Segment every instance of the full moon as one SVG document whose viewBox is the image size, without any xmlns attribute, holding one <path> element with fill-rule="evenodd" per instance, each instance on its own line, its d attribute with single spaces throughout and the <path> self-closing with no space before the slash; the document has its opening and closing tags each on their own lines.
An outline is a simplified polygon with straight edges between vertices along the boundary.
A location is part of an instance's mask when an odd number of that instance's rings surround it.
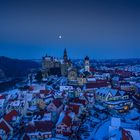
<svg viewBox="0 0 140 140">
<path fill-rule="evenodd" d="M 63 36 L 59 35 L 59 39 L 63 38 L 61 37 Z"/>
</svg>

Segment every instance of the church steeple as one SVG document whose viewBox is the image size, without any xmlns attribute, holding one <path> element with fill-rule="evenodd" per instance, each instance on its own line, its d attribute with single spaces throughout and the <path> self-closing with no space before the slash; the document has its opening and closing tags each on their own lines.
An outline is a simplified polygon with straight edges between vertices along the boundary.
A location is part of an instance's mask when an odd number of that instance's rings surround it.
<svg viewBox="0 0 140 140">
<path fill-rule="evenodd" d="M 88 71 L 89 73 L 90 69 L 89 58 L 90 57 L 86 56 L 84 62 L 85 67 L 84 65 L 85 69 L 85 71 Z"/>
<path fill-rule="evenodd" d="M 63 58 L 66 63 L 68 60 L 67 51 L 65 47 L 64 52 Z"/>
</svg>

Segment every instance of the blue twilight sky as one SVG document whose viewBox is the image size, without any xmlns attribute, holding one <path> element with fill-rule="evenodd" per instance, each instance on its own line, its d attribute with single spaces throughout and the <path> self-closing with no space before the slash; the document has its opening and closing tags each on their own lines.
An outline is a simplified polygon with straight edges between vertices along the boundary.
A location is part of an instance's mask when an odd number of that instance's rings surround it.
<svg viewBox="0 0 140 140">
<path fill-rule="evenodd" d="M 140 0 L 37 0 L 25 0 L 21 1 L 17 0 L 6 0 L 4 1 L 0 1 L 0 56 L 6 56 L 16 58 L 32 59 L 39 58 L 46 54 L 51 55 L 58 57 L 62 57 L 64 48 L 67 48 L 70 58 L 83 58 L 86 54 L 91 58 L 99 59 L 106 58 L 140 58 Z"/>
</svg>

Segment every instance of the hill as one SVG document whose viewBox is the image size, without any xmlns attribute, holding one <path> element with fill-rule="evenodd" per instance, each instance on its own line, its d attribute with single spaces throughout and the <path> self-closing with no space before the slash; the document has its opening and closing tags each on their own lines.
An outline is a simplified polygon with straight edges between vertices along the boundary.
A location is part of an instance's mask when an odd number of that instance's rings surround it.
<svg viewBox="0 0 140 140">
<path fill-rule="evenodd" d="M 5 78 L 14 77 L 14 78 L 17 77 L 22 77 L 26 76 L 28 72 L 32 69 L 36 69 L 40 67 L 41 65 L 42 64 L 29 60 L 25 60 L 15 59 L 7 58 L 9 57 L 0 56 L 0 68 L 3 73 L 4 73 L 5 77 Z"/>
</svg>

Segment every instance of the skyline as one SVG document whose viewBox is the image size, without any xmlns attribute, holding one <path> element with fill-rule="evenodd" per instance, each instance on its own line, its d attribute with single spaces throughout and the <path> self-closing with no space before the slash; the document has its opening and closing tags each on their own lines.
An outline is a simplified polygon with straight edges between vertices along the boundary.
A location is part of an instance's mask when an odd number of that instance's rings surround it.
<svg viewBox="0 0 140 140">
<path fill-rule="evenodd" d="M 10 1 L 3 2 L 5 1 L 0 2 L 0 56 L 6 56 L 14 58 L 27 59 L 38 59 L 46 54 L 51 55 L 57 57 L 62 57 L 64 48 L 66 48 L 68 52 L 69 58 L 84 58 L 87 54 L 90 58 L 97 59 L 134 58 L 140 58 L 140 26 L 140 2 L 137 0 L 113 0 L 115 1 L 107 0 L 105 2 L 102 0 L 76 0 L 66 1 L 62 0 L 30 1 L 15 1 L 10 2 Z"/>
</svg>

